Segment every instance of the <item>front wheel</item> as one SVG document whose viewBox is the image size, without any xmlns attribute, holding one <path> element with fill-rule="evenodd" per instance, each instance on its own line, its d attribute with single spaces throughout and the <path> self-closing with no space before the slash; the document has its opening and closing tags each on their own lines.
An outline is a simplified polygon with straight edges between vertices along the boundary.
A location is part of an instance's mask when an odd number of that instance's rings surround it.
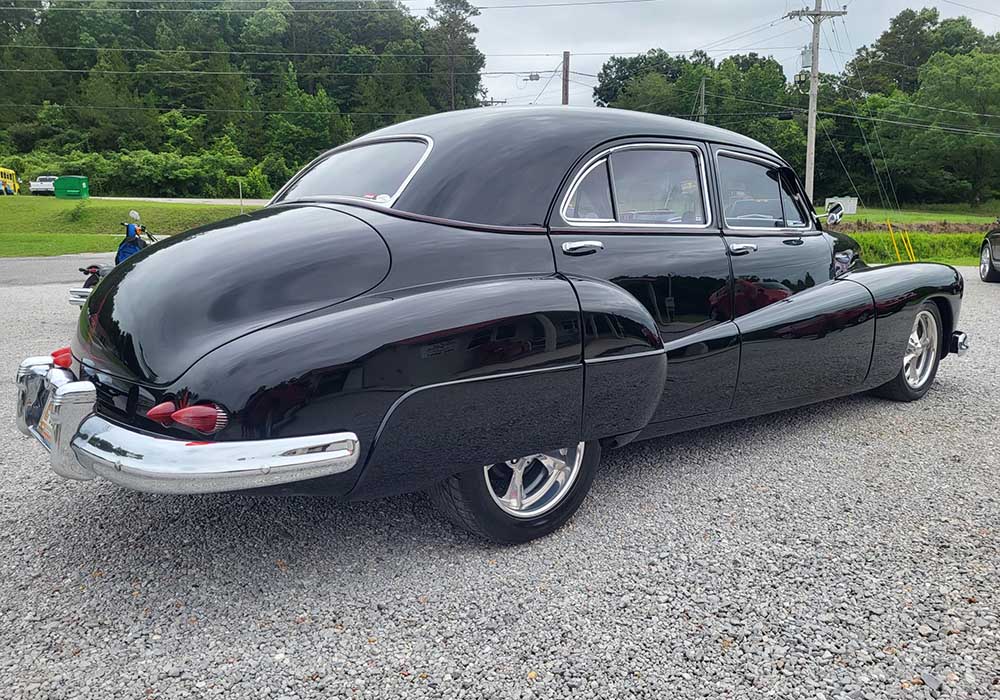
<svg viewBox="0 0 1000 700">
<path fill-rule="evenodd" d="M 942 328 L 940 313 L 935 303 L 931 301 L 925 301 L 920 306 L 915 317 L 902 360 L 902 366 L 895 378 L 874 390 L 875 394 L 892 400 L 905 402 L 918 400 L 927 393 L 936 375 L 940 359 Z"/>
<path fill-rule="evenodd" d="M 982 281 L 987 282 L 1000 282 L 1000 271 L 997 271 L 991 259 L 991 249 L 989 241 L 983 243 L 981 251 L 979 270 Z"/>
<path fill-rule="evenodd" d="M 600 460 L 601 446 L 596 442 L 581 442 L 574 446 L 521 457 L 456 474 L 433 487 L 428 494 L 443 514 L 456 524 L 483 538 L 505 543 L 522 543 L 549 534 L 563 525 L 580 506 L 590 488 Z"/>
</svg>

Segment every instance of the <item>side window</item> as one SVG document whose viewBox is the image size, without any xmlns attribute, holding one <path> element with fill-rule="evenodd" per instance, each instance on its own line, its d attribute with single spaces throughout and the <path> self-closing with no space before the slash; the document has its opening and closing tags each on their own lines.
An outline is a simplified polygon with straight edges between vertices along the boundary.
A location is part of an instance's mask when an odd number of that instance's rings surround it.
<svg viewBox="0 0 1000 700">
<path fill-rule="evenodd" d="M 807 227 L 809 220 L 797 187 L 786 170 L 781 177 L 781 193 L 783 213 L 786 227 L 800 228 Z"/>
<path fill-rule="evenodd" d="M 740 228 L 762 228 L 773 229 L 784 225 L 781 200 L 780 173 L 778 169 L 755 162 L 734 157 L 720 156 L 718 160 L 725 220 L 728 226 Z"/>
<path fill-rule="evenodd" d="M 706 221 L 697 157 L 694 152 L 687 150 L 651 149 L 627 149 L 614 152 L 610 157 L 610 163 L 618 221 L 622 223 L 655 224 L 684 224 L 703 225 Z"/>
<path fill-rule="evenodd" d="M 563 215 L 567 220 L 588 221 L 614 221 L 614 215 L 606 159 L 602 159 L 591 166 L 575 188 L 566 205 Z"/>
</svg>

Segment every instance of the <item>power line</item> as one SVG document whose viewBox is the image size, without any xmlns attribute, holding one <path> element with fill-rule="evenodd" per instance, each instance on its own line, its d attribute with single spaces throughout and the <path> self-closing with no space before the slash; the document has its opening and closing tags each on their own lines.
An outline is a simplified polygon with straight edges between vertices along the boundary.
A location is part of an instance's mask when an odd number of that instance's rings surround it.
<svg viewBox="0 0 1000 700">
<path fill-rule="evenodd" d="M 822 121 L 820 121 L 819 124 L 827 138 L 836 157 L 849 181 L 850 184 L 862 207 L 864 207 L 864 201 L 848 169 L 842 159 L 836 145 Z"/>
<path fill-rule="evenodd" d="M 563 62 L 561 60 L 553 70 L 548 79 L 543 87 L 536 96 L 529 104 L 536 102 L 548 88 L 554 77 L 561 67 Z"/>
<path fill-rule="evenodd" d="M 889 96 L 878 93 L 873 93 L 841 83 L 837 83 L 836 87 L 842 88 L 860 94 L 865 97 L 877 94 L 881 99 L 906 106 L 935 111 L 990 118 L 995 118 L 1000 119 L 1000 114 L 980 113 L 970 111 L 936 107 L 919 103 L 893 98 Z"/>
<path fill-rule="evenodd" d="M 266 114 L 350 116 L 421 117 L 435 113 L 357 112 L 346 112 L 323 110 L 312 111 L 304 110 L 272 110 L 250 109 L 229 109 L 207 108 L 138 106 L 106 106 L 71 104 L 46 103 L 40 104 L 18 103 L 0 104 L 0 108 L 44 108 L 44 107 L 99 111 L 146 111 L 169 112 L 173 111 L 203 113 Z"/>
<path fill-rule="evenodd" d="M 875 182 L 880 202 L 884 208 L 891 209 L 892 200 L 888 197 L 888 189 L 884 184 L 875 159 L 863 125 L 860 120 L 855 120 L 864 145 L 872 171 L 875 177 Z M 855 115 L 859 112 L 856 102 L 849 96 Z M 834 60 L 837 60 L 836 55 L 833 55 Z M 838 48 L 840 47 L 838 37 Z M 838 71 L 840 65 L 838 61 Z"/>
<path fill-rule="evenodd" d="M 185 69 L 119 70 L 54 68 L 0 68 L 0 73 L 56 73 L 118 75 L 194 75 L 217 76 L 284 76 L 286 72 L 264 71 L 220 71 Z M 521 70 L 523 71 L 467 71 L 463 72 L 439 71 L 388 72 L 378 71 L 344 72 L 339 71 L 295 72 L 298 77 L 349 76 L 419 76 L 442 75 L 520 75 L 538 71 Z"/>
<path fill-rule="evenodd" d="M 942 1 L 952 5 L 979 12 L 996 17 L 1000 17 L 1000 13 L 990 11 L 980 8 L 958 2 L 954 0 L 942 0 Z"/>
<path fill-rule="evenodd" d="M 93 12 L 98 13 L 121 12 L 141 14 L 146 13 L 203 13 L 226 14 L 254 14 L 265 8 L 249 9 L 229 8 L 169 8 L 155 7 L 151 8 L 133 7 L 123 8 L 101 7 L 49 7 L 44 8 L 32 7 L 15 7 L 7 9 L 24 10 L 37 10 L 41 12 Z M 521 9 L 578 6 L 613 5 L 659 2 L 664 0 L 565 0 L 560 2 L 524 3 L 497 5 L 471 5 L 474 10 Z M 434 8 L 428 7 L 396 7 L 346 8 L 293 8 L 281 10 L 279 14 L 377 13 L 410 11 L 415 12 L 427 12 Z"/>
<path fill-rule="evenodd" d="M 562 52 L 540 52 L 469 54 L 427 53 L 378 53 L 374 54 L 341 52 L 310 52 L 292 51 L 222 50 L 179 48 L 158 49 L 154 48 L 129 47 L 43 45 L 0 44 L 0 49 L 69 51 L 104 51 L 130 53 L 230 55 L 239 56 L 280 56 L 344 58 L 359 59 L 398 58 L 431 58 L 450 57 L 461 58 L 465 57 L 474 58 L 479 56 L 496 58 L 521 57 L 560 57 Z M 573 56 L 612 56 L 643 55 L 645 51 L 627 51 L 587 52 L 574 52 Z M 777 50 L 799 48 L 795 46 L 754 46 L 745 48 L 760 50 Z M 741 50 L 740 48 L 709 48 L 707 52 L 723 52 Z M 688 54 L 700 49 L 688 50 L 664 50 L 669 53 Z"/>
</svg>

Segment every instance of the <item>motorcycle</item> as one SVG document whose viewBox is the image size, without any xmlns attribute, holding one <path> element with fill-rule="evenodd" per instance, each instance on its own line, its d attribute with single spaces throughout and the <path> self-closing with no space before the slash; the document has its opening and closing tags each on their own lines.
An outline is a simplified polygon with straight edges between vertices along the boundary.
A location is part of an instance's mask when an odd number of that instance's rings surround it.
<svg viewBox="0 0 1000 700">
<path fill-rule="evenodd" d="M 79 268 L 79 271 L 87 276 L 82 287 L 70 289 L 69 303 L 76 306 L 82 306 L 86 301 L 92 290 L 114 267 L 157 240 L 153 234 L 142 224 L 139 213 L 132 209 L 128 215 L 133 222 L 124 222 L 120 224 L 126 228 L 125 238 L 119 243 L 113 265 L 90 265 L 86 267 Z"/>
</svg>

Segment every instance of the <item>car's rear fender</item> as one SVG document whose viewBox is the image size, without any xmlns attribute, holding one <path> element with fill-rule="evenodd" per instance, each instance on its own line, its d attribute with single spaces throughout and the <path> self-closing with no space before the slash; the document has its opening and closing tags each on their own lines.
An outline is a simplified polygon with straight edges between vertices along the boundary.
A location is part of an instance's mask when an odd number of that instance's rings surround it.
<svg viewBox="0 0 1000 700">
<path fill-rule="evenodd" d="M 962 275 L 951 266 L 934 263 L 903 263 L 853 270 L 843 277 L 859 283 L 870 291 L 875 301 L 876 319 L 875 340 L 871 366 L 866 384 L 878 386 L 892 379 L 900 371 L 900 363 L 919 305 L 929 299 L 936 304 L 941 314 L 943 325 L 941 355 L 946 355 L 950 350 L 950 337 L 957 330 L 964 287 Z"/>
<path fill-rule="evenodd" d="M 219 439 L 288 437 L 350 430 L 358 435 L 362 446 L 358 465 L 367 464 L 366 491 L 397 492 L 421 487 L 433 475 L 444 477 L 482 459 L 506 459 L 523 452 L 568 444 L 580 438 L 583 374 L 578 302 L 569 282 L 557 276 L 521 275 L 422 286 L 369 295 L 257 331 L 226 344 L 201 359 L 169 389 L 169 394 L 222 403 L 232 413 L 231 425 Z"/>
</svg>

